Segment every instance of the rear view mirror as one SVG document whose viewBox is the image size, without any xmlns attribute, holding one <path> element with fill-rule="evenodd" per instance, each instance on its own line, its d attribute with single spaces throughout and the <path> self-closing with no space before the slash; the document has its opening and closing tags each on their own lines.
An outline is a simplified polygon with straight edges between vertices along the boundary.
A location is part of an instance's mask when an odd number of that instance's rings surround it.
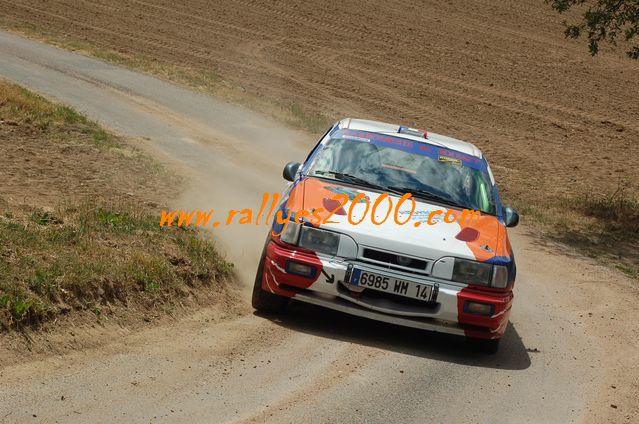
<svg viewBox="0 0 639 424">
<path fill-rule="evenodd" d="M 515 209 L 510 207 L 506 207 L 504 210 L 505 214 L 505 223 L 506 227 L 514 227 L 518 225 L 519 221 L 519 217 L 518 213 Z"/>
<path fill-rule="evenodd" d="M 290 162 L 285 165 L 285 166 L 283 170 L 283 178 L 287 180 L 288 181 L 294 181 L 296 175 L 298 170 L 301 165 L 300 163 L 296 162 Z"/>
</svg>

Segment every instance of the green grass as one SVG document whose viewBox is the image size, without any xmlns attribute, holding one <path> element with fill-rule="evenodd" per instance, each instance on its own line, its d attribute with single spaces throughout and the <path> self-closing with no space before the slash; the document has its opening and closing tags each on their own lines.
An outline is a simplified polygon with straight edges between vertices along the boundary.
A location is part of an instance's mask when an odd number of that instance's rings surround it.
<svg viewBox="0 0 639 424">
<path fill-rule="evenodd" d="M 159 228 L 157 216 L 140 212 L 135 205 L 86 205 L 61 208 L 55 212 L 56 220 L 48 219 L 54 214 L 40 211 L 13 210 L 12 217 L 0 220 L 0 238 L 3 242 L 0 258 L 0 325 L 6 329 L 39 324 L 67 312 L 67 306 L 73 310 L 100 310 L 109 303 L 125 303 L 137 297 L 168 303 L 182 295 L 185 287 L 217 287 L 232 274 L 233 266 L 220 257 L 211 241 L 200 238 L 197 232 L 174 228 Z"/>
<path fill-rule="evenodd" d="M 639 279 L 639 268 L 633 267 L 635 266 L 623 265 L 616 265 L 617 268 L 623 272 L 629 277 L 637 279 Z"/>
<path fill-rule="evenodd" d="M 290 106 L 290 112 L 293 118 L 291 124 L 312 133 L 319 133 L 327 130 L 333 120 L 325 116 L 320 114 L 307 112 L 299 105 L 294 104 Z"/>
<path fill-rule="evenodd" d="M 120 209 L 109 209 L 102 207 L 96 207 L 83 211 L 82 219 L 83 230 L 97 227 L 105 231 L 108 231 L 127 234 L 133 234 L 141 230 L 157 230 L 159 226 L 156 218 L 152 218 L 133 209 L 128 208 Z"/>
<path fill-rule="evenodd" d="M 118 145 L 116 138 L 82 114 L 67 106 L 53 103 L 43 97 L 17 85 L 2 82 L 2 88 L 0 95 L 0 118 L 8 120 L 14 124 L 30 128 L 44 134 L 62 133 L 62 135 L 75 132 L 88 135 L 95 145 L 101 147 L 113 147 Z"/>
</svg>

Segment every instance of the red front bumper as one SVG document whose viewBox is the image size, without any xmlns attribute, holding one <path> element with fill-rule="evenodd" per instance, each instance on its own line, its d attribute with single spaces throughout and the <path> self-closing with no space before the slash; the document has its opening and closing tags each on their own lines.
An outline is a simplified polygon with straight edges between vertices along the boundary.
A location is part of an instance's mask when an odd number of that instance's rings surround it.
<svg viewBox="0 0 639 424">
<path fill-rule="evenodd" d="M 464 327 L 466 336 L 478 338 L 491 339 L 502 337 L 506 330 L 512 305 L 513 297 L 512 291 L 504 292 L 494 292 L 484 291 L 468 287 L 461 290 L 457 295 L 458 313 L 458 321 L 460 325 Z M 484 316 L 471 313 L 467 311 L 467 304 L 469 301 L 492 305 L 493 310 L 491 316 Z"/>
<path fill-rule="evenodd" d="M 282 296 L 293 297 L 296 293 L 283 287 L 277 282 L 282 282 L 286 285 L 302 289 L 307 289 L 318 279 L 321 274 L 322 268 L 322 263 L 315 253 L 311 252 L 284 247 L 271 240 L 267 246 L 263 269 L 262 288 L 267 291 Z M 287 263 L 288 261 L 304 264 L 312 267 L 315 271 L 314 275 L 310 277 L 295 275 L 287 272 Z"/>
<path fill-rule="evenodd" d="M 482 290 L 472 287 L 461 288 L 451 285 L 447 287 L 440 283 L 440 301 L 449 313 L 446 317 L 432 316 L 436 319 L 444 319 L 449 322 L 457 324 L 456 334 L 462 333 L 469 337 L 488 339 L 494 339 L 502 337 L 507 326 L 513 299 L 512 291 L 502 292 Z M 321 276 L 323 268 L 322 261 L 315 253 L 270 241 L 267 246 L 263 269 L 262 287 L 265 291 L 282 296 L 294 297 L 300 292 L 296 289 L 310 289 L 312 293 L 318 289 L 311 287 Z M 465 306 L 469 301 L 493 305 L 490 316 L 479 315 L 468 312 Z M 310 266 L 316 270 L 311 277 L 296 275 L 288 271 L 288 262 L 295 262 Z M 339 293 L 335 291 L 333 296 L 340 297 Z M 397 314 L 388 313 L 391 318 Z M 331 274 L 334 270 L 326 269 Z M 445 295 L 451 300 L 444 300 Z"/>
</svg>

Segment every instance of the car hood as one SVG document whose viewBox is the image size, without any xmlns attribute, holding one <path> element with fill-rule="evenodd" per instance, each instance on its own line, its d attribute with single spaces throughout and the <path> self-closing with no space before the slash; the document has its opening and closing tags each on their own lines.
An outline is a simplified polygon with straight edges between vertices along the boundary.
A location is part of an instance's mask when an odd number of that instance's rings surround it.
<svg viewBox="0 0 639 424">
<path fill-rule="evenodd" d="M 388 217 L 383 224 L 377 225 L 372 222 L 371 217 L 373 206 L 382 194 L 367 189 L 310 177 L 299 182 L 292 188 L 285 207 L 293 212 L 303 209 L 321 217 L 323 222 L 319 223 L 319 227 L 349 235 L 362 247 L 374 248 L 434 260 L 447 256 L 451 256 L 482 261 L 489 261 L 498 256 L 508 258 L 510 249 L 504 225 L 494 216 L 483 214 L 473 217 L 460 225 L 457 221 L 450 223 L 444 222 L 444 214 L 451 209 L 449 217 L 461 218 L 462 210 L 437 205 L 415 198 L 415 210 L 410 214 L 413 203 L 410 199 L 398 207 L 400 197 L 392 194 L 388 197 L 380 200 L 375 212 L 377 222 L 381 222 L 388 213 Z M 428 224 L 429 213 L 441 209 L 443 214 L 433 217 L 434 226 Z M 355 199 L 362 192 L 368 199 L 369 206 L 368 211 L 364 198 L 354 204 Z M 395 216 L 400 223 L 405 222 L 402 226 L 395 221 Z"/>
</svg>

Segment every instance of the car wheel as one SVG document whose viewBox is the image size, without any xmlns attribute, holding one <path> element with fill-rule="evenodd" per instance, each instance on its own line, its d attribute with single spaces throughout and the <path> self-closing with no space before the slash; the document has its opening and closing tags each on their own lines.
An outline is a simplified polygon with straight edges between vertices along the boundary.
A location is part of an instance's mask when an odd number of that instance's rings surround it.
<svg viewBox="0 0 639 424">
<path fill-rule="evenodd" d="M 490 354 L 494 354 L 498 352 L 501 339 L 486 339 L 470 338 L 466 338 L 470 345 L 473 350 L 483 353 Z"/>
<path fill-rule="evenodd" d="M 266 256 L 266 246 L 265 248 L 257 270 L 252 295 L 252 307 L 258 311 L 266 313 L 280 313 L 284 311 L 289 302 L 289 298 L 266 292 L 262 287 L 263 269 Z"/>
</svg>

